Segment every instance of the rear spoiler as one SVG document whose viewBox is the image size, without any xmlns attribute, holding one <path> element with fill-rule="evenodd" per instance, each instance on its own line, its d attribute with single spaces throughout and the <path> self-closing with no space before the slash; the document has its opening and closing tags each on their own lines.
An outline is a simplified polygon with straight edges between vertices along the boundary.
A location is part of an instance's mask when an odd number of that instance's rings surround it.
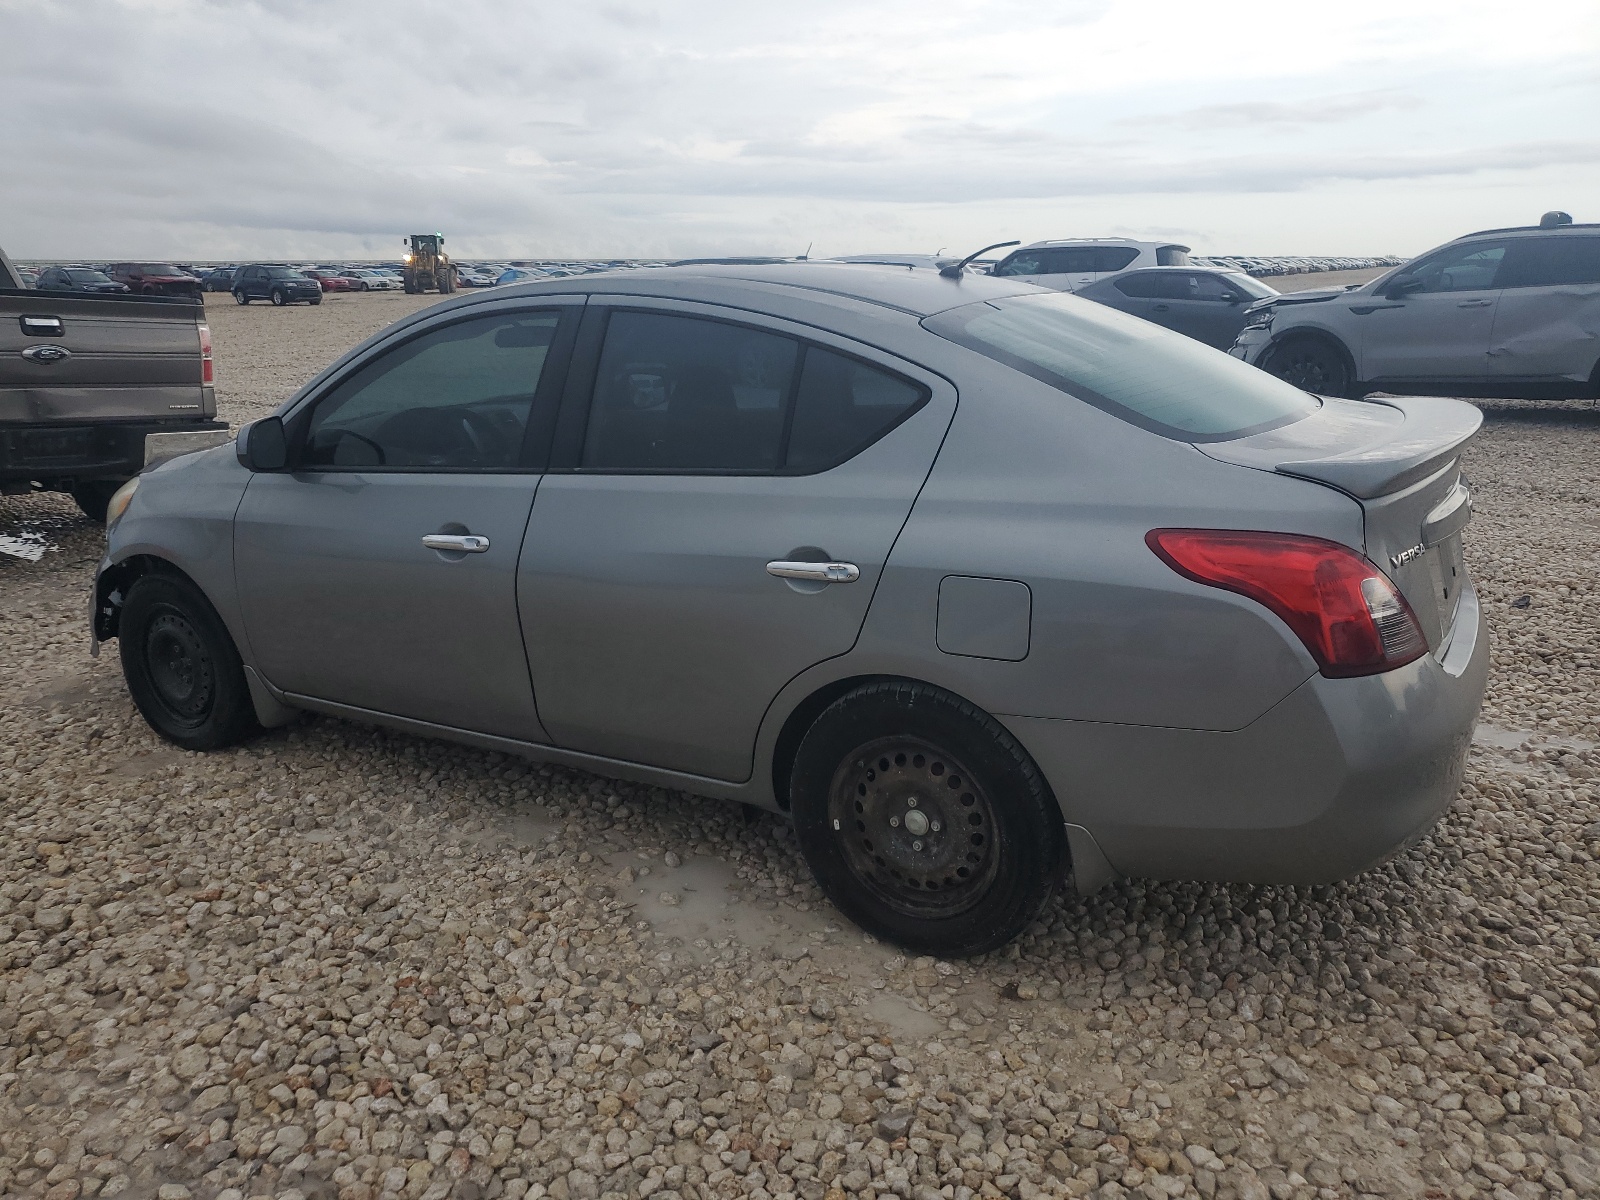
<svg viewBox="0 0 1600 1200">
<path fill-rule="evenodd" d="M 1432 397 L 1384 397 L 1367 401 L 1399 410 L 1405 416 L 1394 437 L 1339 454 L 1308 461 L 1286 461 L 1276 464 L 1276 472 L 1329 484 L 1360 499 L 1370 499 L 1398 491 L 1441 470 L 1479 430 L 1483 422 L 1482 412 L 1474 406 L 1455 399 Z"/>
<path fill-rule="evenodd" d="M 1296 423 L 1235 440 L 1196 444 L 1203 453 L 1222 461 L 1323 483 L 1364 501 L 1399 491 L 1445 468 L 1482 426 L 1482 412 L 1471 404 L 1450 398 L 1374 395 L 1364 402 L 1324 399 L 1321 410 Z"/>
</svg>

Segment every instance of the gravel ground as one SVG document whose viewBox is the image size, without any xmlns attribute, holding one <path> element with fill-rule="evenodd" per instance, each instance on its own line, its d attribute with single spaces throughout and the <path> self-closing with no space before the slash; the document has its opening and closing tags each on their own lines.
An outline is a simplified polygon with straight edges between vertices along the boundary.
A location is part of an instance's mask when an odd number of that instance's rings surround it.
<svg viewBox="0 0 1600 1200">
<path fill-rule="evenodd" d="M 785 821 L 708 801 L 327 719 L 310 719 L 226 754 L 190 755 L 156 740 L 126 700 L 114 654 L 88 659 L 82 601 L 102 539 L 61 497 L 0 498 L 0 531 L 38 561 L 0 552 L 0 800 L 8 817 L 0 847 L 0 1195 L 378 1200 L 492 1197 L 971 1197 L 1571 1197 L 1600 1195 L 1595 1006 L 1600 997 L 1600 688 L 1600 411 L 1593 406 L 1496 405 L 1468 463 L 1479 501 L 1469 547 L 1496 646 L 1487 710 L 1459 804 L 1429 838 L 1387 866 L 1343 885 L 1307 889 L 1123 882 L 1082 903 L 1063 897 L 1007 951 L 961 964 L 909 958 L 842 923 L 811 885 Z M 317 310 L 212 305 L 225 416 L 261 413 L 355 339 L 425 300 L 387 296 L 334 298 Z"/>
</svg>

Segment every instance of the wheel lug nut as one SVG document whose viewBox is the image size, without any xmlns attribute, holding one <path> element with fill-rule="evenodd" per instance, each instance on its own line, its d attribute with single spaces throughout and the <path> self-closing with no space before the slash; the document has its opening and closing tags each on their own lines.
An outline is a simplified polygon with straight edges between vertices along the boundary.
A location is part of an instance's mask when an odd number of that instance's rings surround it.
<svg viewBox="0 0 1600 1200">
<path fill-rule="evenodd" d="M 931 822 L 930 828 L 932 832 L 937 833 L 941 831 L 941 823 L 937 821 Z"/>
<path fill-rule="evenodd" d="M 889 820 L 890 827 L 898 827 L 900 823 L 898 816 L 891 816 Z"/>
<path fill-rule="evenodd" d="M 913 851 L 921 851 L 923 847 L 923 843 L 919 840 L 915 840 L 912 844 Z"/>
<path fill-rule="evenodd" d="M 908 799 L 908 807 L 915 808 L 918 804 L 918 799 L 914 796 Z"/>
</svg>

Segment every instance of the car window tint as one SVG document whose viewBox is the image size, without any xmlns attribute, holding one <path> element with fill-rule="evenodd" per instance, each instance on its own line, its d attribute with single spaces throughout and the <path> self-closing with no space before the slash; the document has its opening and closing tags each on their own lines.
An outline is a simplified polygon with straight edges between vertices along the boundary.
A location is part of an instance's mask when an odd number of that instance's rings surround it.
<svg viewBox="0 0 1600 1200">
<path fill-rule="evenodd" d="M 1420 263 L 1406 274 L 1422 281 L 1421 292 L 1428 293 L 1484 290 L 1495 286 L 1495 277 L 1506 252 L 1505 243 L 1476 243 L 1449 248 Z"/>
<path fill-rule="evenodd" d="M 1205 441 L 1237 437 L 1299 420 L 1319 407 L 1315 398 L 1275 377 L 1193 340 L 1135 317 L 1068 294 L 1019 296 L 968 305 L 923 320 L 924 327 L 1142 427 L 1182 440 Z"/>
<path fill-rule="evenodd" d="M 458 469 L 496 470 L 516 467 L 534 394 L 559 317 L 556 313 L 516 312 L 481 317 L 438 328 L 402 344 L 354 372 L 319 401 L 311 419 L 301 466 L 399 470 Z"/>
<path fill-rule="evenodd" d="M 1592 284 L 1600 283 L 1600 236 L 1559 235 L 1516 239 L 1510 242 L 1495 281 L 1495 287 L 1512 288 Z"/>
<path fill-rule="evenodd" d="M 1201 273 L 1183 274 L 1186 285 L 1185 295 L 1191 299 L 1214 302 L 1227 302 L 1233 300 L 1236 294 L 1230 286 L 1218 276 Z"/>
<path fill-rule="evenodd" d="M 1184 266 L 1190 264 L 1190 256 L 1185 248 L 1174 245 L 1157 247 L 1156 256 L 1157 265 L 1168 266 Z"/>
<path fill-rule="evenodd" d="M 1014 254 L 1002 262 L 994 271 L 995 276 L 1028 276 L 1042 273 L 1044 269 L 1044 257 L 1041 253 L 1032 251 L 1022 251 Z"/>
<path fill-rule="evenodd" d="M 596 379 L 580 466 L 600 470 L 665 470 L 768 471 L 778 468 L 799 346 L 793 339 L 724 322 L 661 314 L 617 312 L 610 315 Z"/>
<path fill-rule="evenodd" d="M 813 345 L 806 350 L 785 462 L 788 469 L 803 472 L 823 470 L 843 462 L 871 444 L 922 404 L 930 394 L 925 388 L 871 366 Z"/>
<path fill-rule="evenodd" d="M 1180 273 L 1150 271 L 1131 273 L 1113 280 L 1113 286 L 1130 298 L 1183 298 L 1189 294 L 1186 276 Z"/>
</svg>

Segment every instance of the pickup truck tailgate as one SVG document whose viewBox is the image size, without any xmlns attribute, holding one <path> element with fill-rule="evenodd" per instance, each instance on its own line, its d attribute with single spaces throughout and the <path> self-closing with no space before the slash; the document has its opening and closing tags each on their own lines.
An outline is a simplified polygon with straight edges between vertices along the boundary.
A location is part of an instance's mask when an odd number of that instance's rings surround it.
<svg viewBox="0 0 1600 1200">
<path fill-rule="evenodd" d="M 96 297 L 0 290 L 0 422 L 33 422 L 201 419 L 215 416 L 214 391 L 203 383 L 200 332 L 205 310 L 189 300 L 136 297 Z"/>
</svg>

